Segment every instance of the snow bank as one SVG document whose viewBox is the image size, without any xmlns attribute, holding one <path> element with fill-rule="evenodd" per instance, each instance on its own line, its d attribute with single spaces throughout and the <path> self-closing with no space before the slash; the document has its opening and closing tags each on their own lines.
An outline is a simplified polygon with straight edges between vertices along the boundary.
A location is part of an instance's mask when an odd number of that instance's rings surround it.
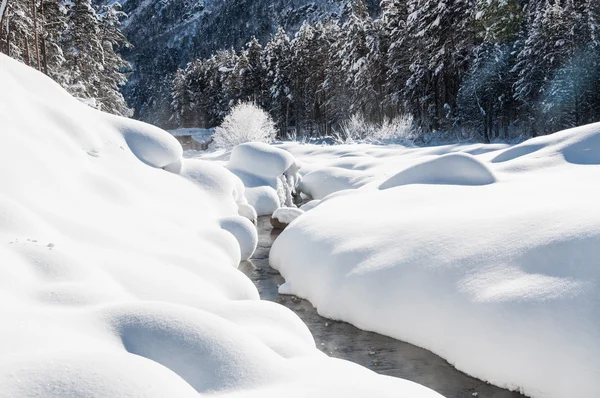
<svg viewBox="0 0 600 398">
<path fill-rule="evenodd" d="M 286 279 L 279 292 L 308 298 L 322 315 L 421 346 L 447 359 L 457 368 L 483 380 L 539 398 L 600 397 L 600 267 L 600 214 L 597 203 L 598 189 L 594 181 L 600 180 L 600 123 L 530 140 L 513 148 L 482 151 L 475 157 L 449 157 L 448 153 L 464 152 L 464 148 L 453 146 L 417 149 L 359 147 L 365 154 L 354 158 L 358 162 L 374 155 L 388 160 L 389 166 L 375 164 L 362 172 L 366 177 L 379 175 L 377 182 L 348 194 L 330 196 L 289 226 L 276 240 L 271 250 L 271 263 Z M 287 148 L 304 162 L 301 151 L 314 151 L 320 165 L 332 164 L 340 154 L 323 154 L 315 147 Z M 414 166 L 388 180 L 393 167 L 419 162 Z M 397 183 L 432 181 L 461 185 L 419 184 L 404 185 Z M 473 182 L 491 182 L 494 175 L 502 182 L 477 186 Z M 395 189 L 374 189 L 387 180 Z M 450 163 L 466 162 L 457 169 L 449 167 Z M 421 162 L 423 156 L 433 157 Z"/>
<path fill-rule="evenodd" d="M 487 166 L 473 156 L 465 153 L 451 153 L 410 167 L 387 180 L 380 185 L 380 189 L 387 189 L 399 186 L 411 184 L 436 184 L 459 185 L 485 185 L 493 183 L 497 180 L 494 175 Z"/>
<path fill-rule="evenodd" d="M 78 102 L 45 76 L 0 54 L 0 187 L 0 361 L 0 390 L 4 396 L 53 397 L 105 396 L 196 397 L 206 394 L 231 397 L 332 396 L 441 397 L 431 390 L 403 380 L 380 376 L 355 364 L 328 358 L 317 349 L 307 327 L 290 311 L 276 304 L 260 301 L 254 284 L 237 269 L 243 251 L 223 219 L 233 217 L 238 228 L 249 231 L 249 223 L 235 214 L 239 183 L 202 163 L 179 161 L 180 149 L 160 131 L 149 126 L 100 113 Z M 187 178 L 160 169 L 181 170 Z"/>
</svg>

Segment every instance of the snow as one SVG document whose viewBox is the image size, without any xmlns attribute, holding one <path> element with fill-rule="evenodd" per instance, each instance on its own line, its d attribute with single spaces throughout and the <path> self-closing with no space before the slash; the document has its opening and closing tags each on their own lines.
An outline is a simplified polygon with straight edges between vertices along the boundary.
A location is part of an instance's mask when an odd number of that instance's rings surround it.
<svg viewBox="0 0 600 398">
<path fill-rule="evenodd" d="M 181 160 L 181 149 L 169 134 L 145 124 L 103 114 L 78 102 L 45 76 L 0 54 L 0 187 L 0 319 L 0 389 L 3 395 L 37 397 L 163 396 L 196 397 L 203 395 L 245 397 L 322 396 L 441 397 L 436 392 L 404 380 L 381 376 L 349 362 L 328 358 L 316 348 L 312 335 L 296 315 L 278 304 L 260 301 L 256 286 L 236 268 L 254 238 L 249 221 L 237 215 L 242 200 L 239 180 L 199 161 Z"/>
<path fill-rule="evenodd" d="M 295 162 L 294 157 L 288 152 L 263 143 L 254 142 L 237 145 L 232 151 L 228 165 L 228 169 L 244 171 L 266 179 L 275 178 L 285 173 Z"/>
<path fill-rule="evenodd" d="M 380 185 L 380 189 L 387 189 L 399 186 L 411 184 L 437 184 L 460 185 L 487 185 L 495 182 L 496 178 L 487 166 L 473 156 L 465 153 L 451 153 L 412 166 L 402 171 L 390 178 Z"/>
<path fill-rule="evenodd" d="M 249 219 L 252 223 L 256 225 L 258 220 L 258 215 L 255 208 L 250 205 L 246 203 L 247 204 L 238 204 L 238 214 Z"/>
<path fill-rule="evenodd" d="M 238 145 L 230 152 L 227 168 L 239 177 L 243 182 L 246 188 L 246 198 L 249 204 L 255 208 L 259 216 L 272 214 L 279 206 L 293 206 L 292 195 L 296 193 L 296 188 L 300 181 L 300 177 L 298 173 L 300 167 L 289 152 L 264 143 L 256 142 L 251 142 Z"/>
<path fill-rule="evenodd" d="M 304 214 L 304 210 L 298 209 L 299 208 L 282 207 L 273 212 L 272 217 L 273 218 L 284 224 L 289 224 L 303 214 Z"/>
<path fill-rule="evenodd" d="M 248 218 L 241 216 L 230 216 L 232 217 L 227 217 L 220 220 L 220 227 L 231 233 L 237 240 L 240 246 L 241 260 L 244 261 L 249 259 L 254 253 L 257 247 L 258 241 L 258 234 L 255 226 Z"/>
<path fill-rule="evenodd" d="M 593 124 L 533 139 L 512 147 L 476 145 L 457 145 L 423 148 L 384 147 L 364 145 L 325 147 L 288 143 L 281 145 L 309 170 L 302 183 L 314 190 L 317 182 L 308 177 L 319 170 L 344 182 L 344 170 L 353 170 L 354 188 L 342 183 L 334 189 L 345 189 L 328 196 L 285 229 L 272 246 L 270 261 L 286 280 L 279 292 L 309 299 L 322 315 L 421 346 L 443 357 L 459 369 L 482 380 L 538 398 L 566 398 L 576 396 L 600 396 L 600 267 L 600 214 L 597 203 L 600 172 L 600 124 Z"/>
<path fill-rule="evenodd" d="M 218 205 L 221 209 L 220 214 L 225 215 L 235 213 L 240 205 L 248 205 L 244 195 L 245 189 L 243 183 L 238 177 L 223 167 L 214 163 L 198 159 L 183 159 L 179 170 L 179 174 L 195 183 L 202 190 L 214 198 L 218 198 Z M 234 199 L 233 204 L 230 199 Z"/>
<path fill-rule="evenodd" d="M 267 185 L 259 186 L 246 188 L 245 192 L 245 196 L 248 202 L 255 210 L 258 216 L 271 215 L 275 210 L 281 206 L 281 202 L 277 190 Z M 248 182 L 248 179 L 244 180 Z"/>
<path fill-rule="evenodd" d="M 302 180 L 301 191 L 305 193 L 314 199 L 321 199 L 335 192 L 348 189 L 354 189 L 364 185 L 372 180 L 370 177 L 365 175 L 359 170 L 352 170 L 339 167 L 330 167 L 313 171 L 305 175 Z"/>
</svg>

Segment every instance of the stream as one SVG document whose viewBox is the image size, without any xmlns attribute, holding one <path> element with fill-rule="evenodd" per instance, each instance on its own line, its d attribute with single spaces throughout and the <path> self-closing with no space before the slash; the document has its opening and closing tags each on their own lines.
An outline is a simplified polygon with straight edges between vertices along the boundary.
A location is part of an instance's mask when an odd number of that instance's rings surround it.
<svg viewBox="0 0 600 398">
<path fill-rule="evenodd" d="M 258 225 L 259 241 L 257 249 L 251 260 L 241 264 L 240 268 L 257 286 L 261 299 L 277 302 L 289 308 L 301 318 L 313 335 L 318 348 L 330 356 L 347 360 L 357 363 L 381 374 L 407 379 L 426 386 L 449 398 L 477 397 L 482 398 L 524 398 L 521 394 L 496 387 L 458 371 L 445 360 L 430 352 L 407 343 L 374 333 L 361 330 L 347 323 L 329 320 L 320 316 L 310 302 L 294 296 L 286 296 L 278 294 L 278 288 L 284 281 L 277 271 L 269 267 L 269 253 L 271 246 L 280 231 L 273 231 L 268 216 L 259 218 Z"/>
</svg>

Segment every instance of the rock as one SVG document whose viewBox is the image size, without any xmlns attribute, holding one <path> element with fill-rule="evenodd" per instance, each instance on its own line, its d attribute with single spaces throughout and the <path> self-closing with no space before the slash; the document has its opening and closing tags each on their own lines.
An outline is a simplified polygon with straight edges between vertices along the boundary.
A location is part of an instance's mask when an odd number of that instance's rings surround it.
<svg viewBox="0 0 600 398">
<path fill-rule="evenodd" d="M 271 217 L 270 220 L 270 222 L 274 229 L 278 229 L 282 230 L 286 228 L 288 224 L 286 223 L 280 222 L 277 218 Z"/>
</svg>

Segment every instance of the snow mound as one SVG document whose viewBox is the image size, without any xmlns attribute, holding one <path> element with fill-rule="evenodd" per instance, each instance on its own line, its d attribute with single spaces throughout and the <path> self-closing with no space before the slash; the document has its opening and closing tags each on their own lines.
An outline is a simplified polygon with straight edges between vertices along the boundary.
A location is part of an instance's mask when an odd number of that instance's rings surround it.
<svg viewBox="0 0 600 398">
<path fill-rule="evenodd" d="M 220 224 L 223 229 L 231 233 L 235 237 L 238 242 L 240 247 L 241 259 L 243 261 L 247 260 L 253 255 L 258 243 L 258 237 L 256 228 L 252 222 L 248 218 L 241 216 L 231 216 L 220 220 Z"/>
<path fill-rule="evenodd" d="M 550 135 L 537 137 L 505 150 L 491 160 L 494 163 L 498 163 L 514 161 L 529 162 L 541 159 L 561 158 L 568 163 L 580 165 L 600 165 L 600 122 L 588 125 L 566 130 Z"/>
<path fill-rule="evenodd" d="M 134 155 L 143 162 L 153 167 L 163 168 L 179 160 L 183 154 L 183 150 L 177 139 L 167 132 L 159 128 L 131 119 L 115 119 L 115 125 L 120 131 L 125 139 L 127 145 Z"/>
<path fill-rule="evenodd" d="M 255 285 L 236 268 L 254 245 L 256 231 L 248 220 L 237 215 L 241 204 L 245 204 L 239 180 L 226 171 L 200 162 L 181 161 L 180 147 L 154 127 L 98 112 L 77 101 L 44 75 L 0 54 L 0 320 L 0 395 L 14 397 L 115 397 L 134 396 L 157 397 L 198 397 L 202 395 L 249 397 L 313 396 L 330 396 L 337 391 L 349 396 L 382 396 L 441 397 L 431 390 L 403 380 L 380 376 L 362 367 L 325 356 L 317 348 L 305 325 L 289 310 L 276 304 L 261 302 Z"/>
<path fill-rule="evenodd" d="M 451 153 L 410 167 L 393 176 L 380 185 L 380 189 L 387 189 L 399 186 L 414 184 L 434 184 L 457 185 L 485 185 L 493 183 L 497 180 L 494 175 L 487 166 L 473 156 L 465 153 Z"/>
<path fill-rule="evenodd" d="M 255 210 L 258 216 L 271 215 L 275 210 L 281 206 L 280 198 L 277 191 L 270 186 L 247 187 L 245 191 L 245 196 L 248 202 Z"/>
<path fill-rule="evenodd" d="M 282 207 L 273 212 L 272 217 L 273 218 L 284 224 L 289 224 L 297 218 L 304 214 L 303 210 L 296 208 Z"/>
<path fill-rule="evenodd" d="M 318 169 L 303 176 L 300 188 L 301 191 L 314 199 L 321 199 L 335 192 L 343 190 L 359 188 L 374 180 L 369 176 L 365 176 L 362 171 L 335 167 L 325 167 L 327 168 Z"/>
<path fill-rule="evenodd" d="M 321 203 L 321 200 L 314 199 L 316 200 L 312 200 L 302 205 L 302 206 L 299 208 L 305 212 L 311 210 L 317 206 Z"/>
<path fill-rule="evenodd" d="M 291 166 L 295 164 L 295 159 L 289 152 L 264 143 L 253 142 L 238 145 L 233 148 L 228 165 L 228 168 L 247 172 L 267 179 L 276 178 L 285 173 Z"/>
<path fill-rule="evenodd" d="M 256 225 L 258 220 L 258 215 L 254 207 L 246 203 L 247 204 L 241 203 L 243 204 L 238 204 L 238 214 L 248 219 L 254 224 Z"/>
<path fill-rule="evenodd" d="M 221 215 L 229 214 L 233 211 L 238 213 L 238 209 L 234 205 L 246 205 L 246 200 L 244 194 L 245 189 L 241 180 L 235 175 L 225 168 L 214 163 L 198 159 L 183 159 L 179 174 L 195 183 L 200 189 L 214 197 L 220 199 L 218 202 L 221 209 Z M 231 199 L 235 202 L 232 204 Z"/>
<path fill-rule="evenodd" d="M 227 167 L 242 180 L 246 188 L 246 196 L 248 203 L 254 207 L 259 215 L 268 215 L 281 206 L 294 206 L 293 197 L 296 193 L 296 189 L 301 179 L 298 172 L 300 168 L 291 154 L 285 150 L 263 143 L 251 142 L 238 145 L 232 150 Z"/>
<path fill-rule="evenodd" d="M 500 163 L 486 165 L 486 158 L 499 156 L 493 152 L 484 152 L 476 157 L 442 155 L 390 178 L 384 188 L 416 181 L 399 189 L 363 189 L 339 192 L 329 196 L 283 231 L 273 245 L 270 256 L 271 266 L 279 270 L 287 282 L 280 287 L 281 293 L 298 295 L 311 301 L 322 315 L 421 346 L 445 358 L 460 370 L 496 385 L 515 390 L 536 398 L 567 398 L 575 396 L 600 396 L 600 305 L 600 214 L 597 209 L 597 186 L 591 182 L 600 179 L 600 166 L 595 163 L 600 144 L 599 123 L 534 139 L 514 148 L 527 148 L 504 152 L 508 163 L 521 165 L 507 169 Z M 494 166 L 502 173 L 502 183 L 492 183 Z M 398 149 L 395 157 L 413 156 Z M 426 151 L 417 147 L 415 153 L 421 155 Z M 449 148 L 435 148 L 441 153 Z"/>
</svg>

